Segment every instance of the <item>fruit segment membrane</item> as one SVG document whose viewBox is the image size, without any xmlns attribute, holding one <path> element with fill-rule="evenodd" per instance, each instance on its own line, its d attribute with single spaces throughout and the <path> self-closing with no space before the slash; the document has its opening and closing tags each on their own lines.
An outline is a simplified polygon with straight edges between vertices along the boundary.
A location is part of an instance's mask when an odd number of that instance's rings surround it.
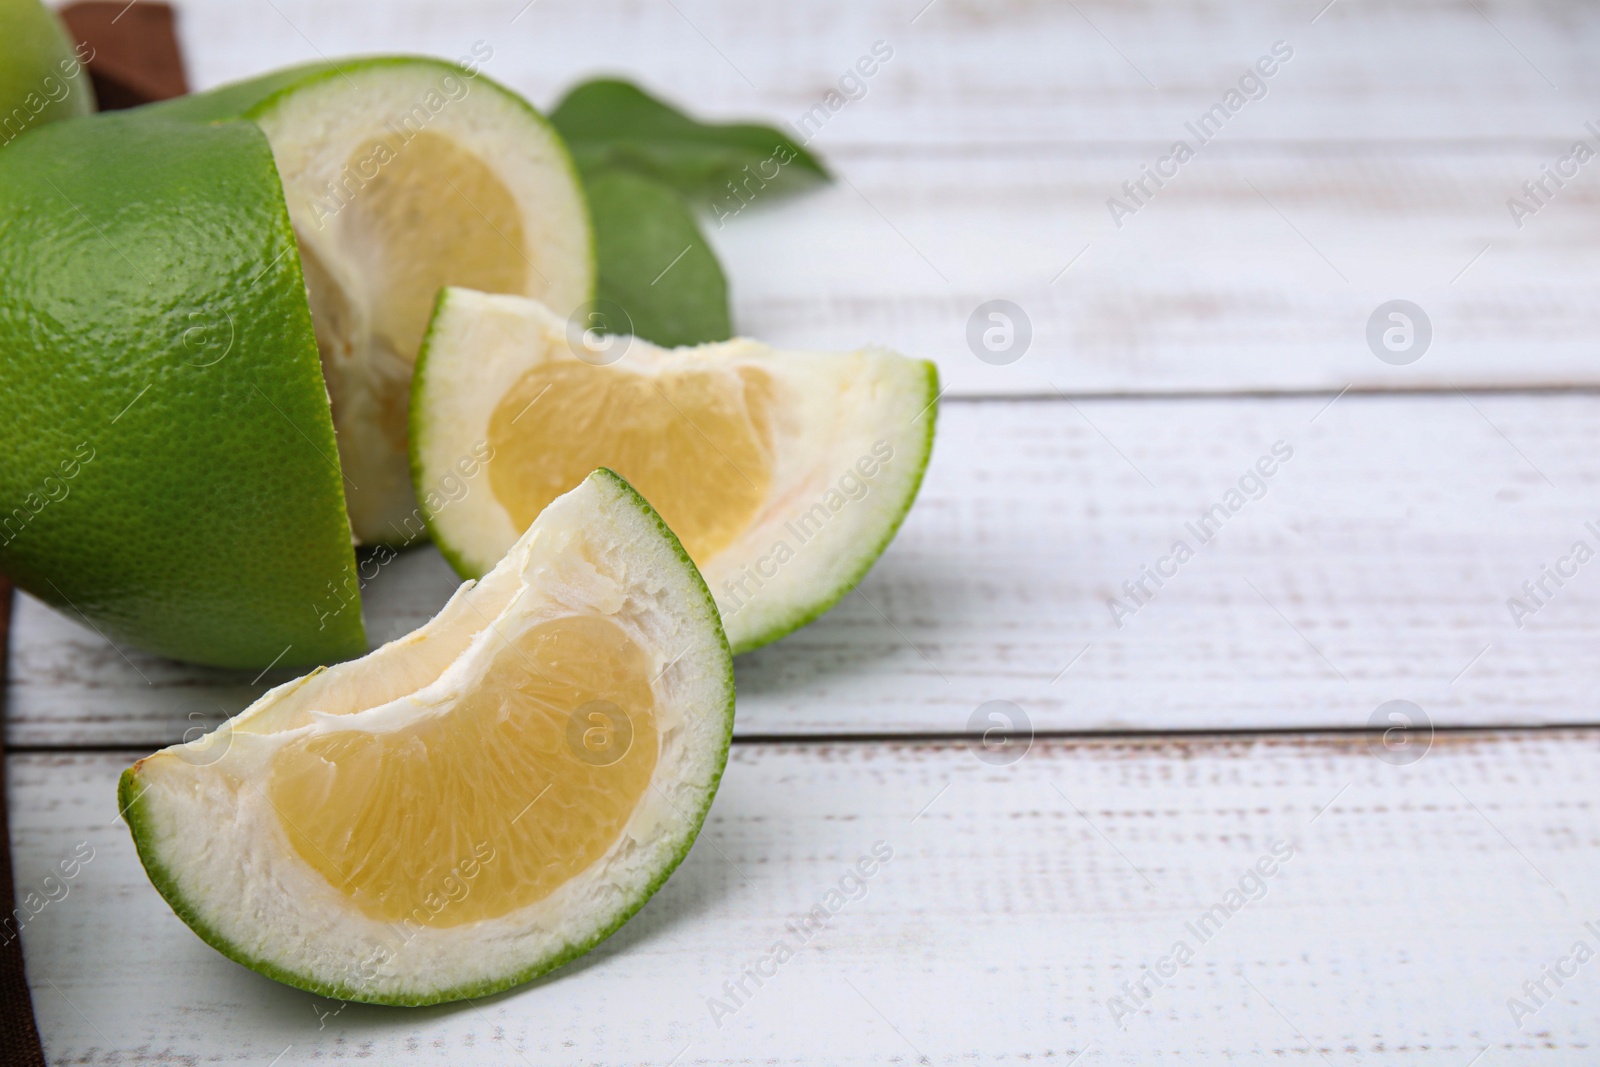
<svg viewBox="0 0 1600 1067">
<path fill-rule="evenodd" d="M 770 377 L 758 368 L 684 368 L 654 374 L 572 360 L 545 362 L 524 374 L 496 405 L 488 427 L 490 488 L 519 530 L 527 528 L 550 501 L 574 487 L 598 467 L 609 467 L 630 482 L 656 509 L 696 563 L 703 565 L 747 529 L 769 494 L 772 476 L 771 414 L 774 408 Z"/>
<path fill-rule="evenodd" d="M 489 667 L 449 706 L 391 732 L 343 730 L 295 739 L 273 757 L 267 794 L 297 855 L 373 920 L 443 928 L 496 917 L 543 899 L 603 856 L 619 837 L 652 778 L 660 750 L 648 657 L 616 622 L 601 616 L 572 616 L 542 622 L 504 638 Z"/>
<path fill-rule="evenodd" d="M 450 284 L 496 293 L 524 293 L 532 271 L 521 212 L 511 192 L 484 160 L 441 133 L 424 131 L 370 141 L 353 152 L 326 196 L 310 210 L 325 238 L 299 241 L 313 323 L 333 411 L 352 518 L 358 541 L 406 540 L 407 536 L 388 524 L 413 509 L 406 457 L 411 374 L 439 289 Z"/>
</svg>

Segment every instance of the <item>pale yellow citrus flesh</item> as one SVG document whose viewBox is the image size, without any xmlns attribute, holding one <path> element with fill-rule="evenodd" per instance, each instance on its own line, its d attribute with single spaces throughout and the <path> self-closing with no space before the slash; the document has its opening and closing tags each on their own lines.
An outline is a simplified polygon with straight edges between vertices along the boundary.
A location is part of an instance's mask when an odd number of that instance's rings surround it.
<svg viewBox="0 0 1600 1067">
<path fill-rule="evenodd" d="M 618 838 L 650 783 L 660 751 L 648 658 L 617 623 L 602 616 L 571 616 L 539 623 L 520 634 L 507 634 L 486 671 L 447 710 L 390 732 L 340 731 L 296 739 L 273 756 L 267 791 L 294 852 L 372 920 L 440 928 L 493 918 L 543 899 L 599 859 Z"/>
<path fill-rule="evenodd" d="M 410 374 L 439 290 L 449 284 L 494 293 L 526 293 L 530 267 L 521 215 L 512 194 L 483 160 L 440 133 L 423 130 L 402 138 L 397 132 L 364 145 L 351 154 L 343 172 L 352 188 L 340 195 L 347 200 L 333 215 L 341 229 L 339 242 L 355 277 L 361 280 L 374 359 L 367 372 L 379 394 L 376 415 L 381 429 L 397 449 L 405 448 Z M 323 360 L 349 356 L 355 340 L 350 301 L 302 240 L 302 256 L 311 260 L 306 277 Z M 332 397 L 337 410 L 342 397 Z"/>
<path fill-rule="evenodd" d="M 575 360 L 548 361 L 527 372 L 503 396 L 492 413 L 487 436 L 493 455 L 488 465 L 491 490 L 519 530 L 527 528 L 546 505 L 603 465 L 619 473 L 657 510 L 697 564 L 704 565 L 745 530 L 769 494 L 772 468 L 771 448 L 772 387 L 769 377 L 757 368 L 689 368 L 651 374 Z"/>
<path fill-rule="evenodd" d="M 365 159 L 384 159 L 384 148 L 392 157 L 385 163 L 367 168 L 377 173 L 347 207 L 353 213 L 344 234 L 349 247 L 368 256 L 362 276 L 375 280 L 370 292 L 373 334 L 392 349 L 414 360 L 439 290 L 449 284 L 495 293 L 524 292 L 528 270 L 521 216 L 511 193 L 482 160 L 443 135 L 424 130 L 405 143 L 395 136 L 357 149 L 348 166 L 355 168 Z"/>
</svg>

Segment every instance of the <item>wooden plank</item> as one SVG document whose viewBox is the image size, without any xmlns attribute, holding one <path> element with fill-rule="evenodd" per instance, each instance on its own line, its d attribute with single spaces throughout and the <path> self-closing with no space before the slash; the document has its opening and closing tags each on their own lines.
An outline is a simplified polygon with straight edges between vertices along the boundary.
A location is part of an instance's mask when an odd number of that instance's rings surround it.
<svg viewBox="0 0 1600 1067">
<path fill-rule="evenodd" d="M 1313 389 L 1547 385 L 1598 382 L 1595 243 L 1600 240 L 1600 194 L 1590 180 L 1566 189 L 1519 229 L 1505 203 L 1547 161 L 1540 149 L 1436 151 L 1218 146 L 1203 151 L 1132 215 L 1112 219 L 1107 199 L 1133 204 L 1121 191 L 1161 150 L 1137 146 L 1007 157 L 864 156 L 838 160 L 844 181 L 799 201 L 766 209 L 759 201 L 711 235 L 728 265 L 738 328 L 768 341 L 798 347 L 849 349 L 869 340 L 937 361 L 951 394 L 1029 395 Z M 1368 323 L 1380 305 L 1401 297 L 1419 306 L 1431 325 L 1431 341 L 1398 367 L 1378 357 L 1367 341 Z M 973 348 L 968 329 L 981 304 L 1010 300 L 1031 325 L 1031 344 L 997 354 Z"/>
<path fill-rule="evenodd" d="M 909 0 L 871 4 L 825 0 L 799 5 L 718 0 L 584 0 L 458 0 L 446 6 L 418 0 L 384 3 L 380 18 L 360 0 L 275 0 L 271 8 L 218 0 L 184 0 L 181 25 L 194 84 L 201 89 L 290 63 L 348 54 L 393 51 L 463 56 L 480 40 L 494 50 L 485 70 L 546 106 L 574 81 L 597 71 L 621 71 L 710 115 L 771 117 L 797 122 L 881 39 L 894 53 L 855 99 L 830 117 L 816 137 L 824 149 L 855 145 L 983 146 L 1096 141 L 1171 141 L 1280 39 L 1295 53 L 1268 84 L 1267 96 L 1242 110 L 1229 138 L 1279 140 L 1324 139 L 1553 138 L 1564 144 L 1579 134 L 1600 81 L 1583 43 L 1600 36 L 1600 12 L 1582 3 L 1342 1 L 1317 17 L 1326 0 L 1302 2 L 1191 0 L 1150 5 L 1084 0 L 1072 4 Z"/>
<path fill-rule="evenodd" d="M 1175 4 L 1158 19 L 1125 4 L 1006 4 L 982 8 L 940 0 L 913 27 L 898 8 L 829 2 L 797 12 L 775 4 L 537 3 L 511 24 L 520 3 L 396 4 L 376 26 L 364 5 L 316 2 L 240 15 L 232 3 L 186 4 L 184 22 L 199 85 L 317 56 L 384 49 L 466 55 L 480 41 L 496 52 L 485 68 L 542 103 L 592 69 L 624 70 L 706 111 L 798 121 L 836 75 L 881 38 L 902 43 L 860 98 L 829 119 L 815 138 L 842 180 L 793 204 L 725 201 L 733 221 L 707 224 L 729 270 L 738 329 L 778 345 L 844 349 L 872 341 L 936 360 L 955 395 L 1369 387 L 1599 383 L 1596 245 L 1600 232 L 1594 176 L 1580 171 L 1531 218 L 1514 218 L 1507 203 L 1560 159 L 1579 137 L 1600 150 L 1600 137 L 1544 76 L 1573 93 L 1600 83 L 1575 41 L 1600 39 L 1600 12 L 1587 6 L 1505 7 L 1467 3 L 1394 8 L 1341 2 L 1318 20 L 1284 5 Z M 1411 367 L 1381 363 L 1365 343 L 1368 317 L 1396 297 L 1420 305 L 1433 323 L 1432 349 Z M 1187 128 L 1283 33 L 1302 45 L 1252 102 L 1206 143 Z M 1021 306 L 1031 323 L 1032 345 L 1017 363 L 992 367 L 971 351 L 967 328 L 978 306 L 999 297 Z M 1198 153 L 1158 189 L 1145 176 L 1181 138 Z M 1152 90 L 1106 38 L 1151 75 Z"/>
<path fill-rule="evenodd" d="M 975 708 L 992 698 L 1018 702 L 1040 730 L 1147 730 L 1362 726 L 1382 702 L 1411 699 L 1443 726 L 1591 722 L 1600 668 L 1600 589 L 1590 563 L 1559 588 L 1541 575 L 1581 540 L 1600 550 L 1594 492 L 1600 483 L 1600 397 L 1590 395 L 1351 396 L 1323 398 L 948 403 L 922 497 L 893 545 L 856 593 L 812 627 L 738 661 L 741 736 L 962 731 Z M 94 632 L 23 597 L 16 615 L 9 740 L 33 746 L 171 743 L 240 709 L 271 680 L 186 667 L 110 646 Z M 397 638 L 430 616 L 455 587 L 454 576 L 431 549 L 393 562 L 369 589 L 366 607 L 374 641 Z M 1202 542 L 1190 528 L 1281 442 L 1294 451 L 1252 499 Z M 1142 604 L 1123 588 L 1157 565 L 1178 572 Z M 1160 564 L 1180 538 L 1196 553 L 1190 562 Z M 1549 596 L 1536 606 L 1522 583 L 1543 580 Z M 1519 620 L 1507 607 L 1514 596 L 1536 612 Z"/>
<path fill-rule="evenodd" d="M 1589 1064 L 1600 1001 L 1590 961 L 1539 1007 L 1522 990 L 1581 941 L 1598 948 L 1600 828 L 1591 785 L 1600 774 L 1600 734 L 1442 737 L 1419 763 L 1398 767 L 1374 759 L 1361 738 L 1040 744 L 1013 766 L 988 766 L 959 744 L 738 746 L 703 837 L 679 872 L 632 923 L 584 961 L 530 987 L 475 1003 L 417 1011 L 344 1006 L 278 985 L 227 961 L 190 934 L 147 882 L 114 811 L 113 784 L 125 756 L 16 756 L 11 765 L 19 893 L 42 893 L 47 875 L 85 846 L 94 855 L 22 931 L 50 1062 L 308 1063 L 360 1058 L 379 1063 L 627 1064 L 1052 1062 L 1091 1065 L 1173 1062 L 1425 1065 Z M 878 841 L 893 851 L 888 859 L 804 945 L 786 927 L 827 896 Z M 722 986 L 758 963 L 770 975 L 736 1001 Z M 1194 957 L 1158 985 L 1148 976 L 1182 941 Z M 761 960 L 781 938 L 798 951 L 775 971 Z M 1514 996 L 1535 1010 L 1516 1025 L 1507 1004 Z M 1144 981 L 1149 993 L 1138 1005 L 1121 986 Z"/>
</svg>

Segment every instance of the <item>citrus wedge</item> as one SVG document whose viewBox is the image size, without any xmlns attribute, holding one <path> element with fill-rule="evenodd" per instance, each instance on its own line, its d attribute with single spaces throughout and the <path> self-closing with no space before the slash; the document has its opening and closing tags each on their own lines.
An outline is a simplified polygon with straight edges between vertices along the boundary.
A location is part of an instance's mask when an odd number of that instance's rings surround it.
<svg viewBox="0 0 1600 1067">
<path fill-rule="evenodd" d="M 296 236 L 334 420 L 352 530 L 359 543 L 407 544 L 426 531 L 412 496 L 407 459 L 407 403 L 413 363 L 438 290 L 447 284 L 536 297 L 564 316 L 592 297 L 595 281 L 593 245 L 583 193 L 565 146 L 553 127 L 524 100 L 467 66 L 423 58 L 385 57 L 305 65 L 151 108 L 169 119 L 251 119 L 270 141 Z"/>
<path fill-rule="evenodd" d="M 120 804 L 150 878 L 180 917 L 224 955 L 287 984 L 345 1000 L 415 1005 L 479 996 L 528 980 L 586 952 L 639 909 L 688 852 L 713 798 L 729 751 L 734 695 L 731 658 L 712 598 L 680 544 L 646 502 L 613 472 L 600 470 L 550 505 L 491 573 L 461 589 L 428 625 L 364 657 L 278 687 L 217 731 L 141 760 L 122 775 Z"/>
<path fill-rule="evenodd" d="M 534 301 L 452 288 L 443 291 L 418 363 L 411 408 L 413 474 L 419 499 L 436 542 L 458 572 L 468 577 L 488 572 L 548 503 L 602 464 L 620 472 L 658 509 L 700 568 L 718 603 L 734 653 L 744 652 L 779 638 L 825 612 L 859 581 L 891 540 L 913 502 L 931 451 L 939 387 L 934 365 L 876 349 L 845 353 L 785 352 L 745 339 L 667 351 L 635 338 L 589 334 Z"/>
</svg>

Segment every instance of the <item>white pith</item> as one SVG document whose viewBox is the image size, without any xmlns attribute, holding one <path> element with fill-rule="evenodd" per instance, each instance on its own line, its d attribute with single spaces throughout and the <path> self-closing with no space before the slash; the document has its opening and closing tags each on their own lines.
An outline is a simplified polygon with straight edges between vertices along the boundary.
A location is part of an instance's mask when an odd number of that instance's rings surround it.
<svg viewBox="0 0 1600 1067">
<path fill-rule="evenodd" d="M 928 365 L 879 348 L 840 353 L 784 351 L 747 339 L 668 350 L 633 337 L 612 370 L 652 376 L 687 367 L 735 373 L 740 366 L 760 367 L 775 384 L 770 491 L 749 528 L 713 558 L 696 561 L 720 608 L 730 644 L 736 653 L 760 643 L 760 637 L 808 616 L 857 575 L 904 513 L 926 462 L 932 418 Z M 413 429 L 419 493 L 438 541 L 468 574 L 486 572 L 521 532 L 490 487 L 487 464 L 461 463 L 487 440 L 490 420 L 502 396 L 528 371 L 548 361 L 577 361 L 566 322 L 535 301 L 453 288 L 445 290 L 428 335 L 414 399 Z M 866 487 L 853 499 L 839 488 L 847 475 Z M 882 457 L 886 448 L 892 457 L 864 477 L 863 459 Z M 774 548 L 780 540 L 790 546 L 791 556 L 779 564 Z M 437 489 L 453 478 L 465 485 L 448 495 Z M 803 532 L 794 523 L 810 514 Z"/>
<path fill-rule="evenodd" d="M 346 170 L 355 151 L 392 131 L 409 114 L 411 125 L 445 137 L 486 163 L 513 196 L 523 227 L 523 248 L 504 247 L 504 256 L 528 266 L 525 293 L 567 313 L 592 296 L 594 269 L 586 204 L 559 137 L 521 101 L 482 77 L 471 77 L 453 65 L 421 60 L 401 64 L 361 65 L 273 98 L 254 118 L 269 138 L 311 286 L 336 289 L 340 315 L 318 314 L 315 323 L 331 398 L 353 535 L 358 543 L 405 543 L 420 529 L 405 446 L 397 447 L 377 428 L 375 381 L 408 382 L 412 364 L 372 345 L 365 281 L 353 258 L 349 213 L 339 210 L 329 188 L 360 191 L 361 175 Z M 314 312 L 331 301 L 313 299 Z M 442 187 L 437 196 L 457 195 Z"/>
<path fill-rule="evenodd" d="M 135 767 L 141 852 L 156 859 L 172 880 L 169 894 L 238 954 L 353 999 L 424 1000 L 442 991 L 482 988 L 528 971 L 609 929 L 685 851 L 725 757 L 732 681 L 729 660 L 709 604 L 688 565 L 648 511 L 611 476 L 598 473 L 550 505 L 499 566 L 478 583 L 467 582 L 429 624 L 365 657 L 280 686 L 199 742 L 166 748 Z M 447 928 L 409 927 L 401 937 L 394 925 L 370 919 L 296 854 L 265 791 L 270 760 L 287 742 L 312 734 L 351 730 L 385 733 L 433 716 L 449 716 L 457 698 L 520 631 L 551 618 L 603 614 L 621 626 L 651 658 L 660 752 L 652 779 L 619 837 L 599 860 L 546 897 L 506 915 Z"/>
</svg>

